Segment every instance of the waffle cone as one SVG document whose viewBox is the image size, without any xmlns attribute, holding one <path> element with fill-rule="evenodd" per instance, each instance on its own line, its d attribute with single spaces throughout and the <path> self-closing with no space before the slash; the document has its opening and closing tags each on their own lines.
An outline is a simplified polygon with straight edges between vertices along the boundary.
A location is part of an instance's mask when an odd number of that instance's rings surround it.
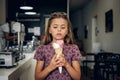
<svg viewBox="0 0 120 80">
<path fill-rule="evenodd" d="M 55 52 L 57 55 L 58 56 L 60 56 L 62 53 L 62 48 L 57 48 L 56 47 Z"/>
</svg>

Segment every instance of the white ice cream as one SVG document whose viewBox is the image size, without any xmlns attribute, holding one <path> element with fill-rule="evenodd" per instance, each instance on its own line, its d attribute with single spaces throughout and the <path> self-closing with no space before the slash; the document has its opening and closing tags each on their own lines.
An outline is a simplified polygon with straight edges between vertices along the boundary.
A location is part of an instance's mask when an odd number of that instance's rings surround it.
<svg viewBox="0 0 120 80">
<path fill-rule="evenodd" d="M 62 53 L 62 49 L 59 44 L 55 43 L 53 43 L 53 48 L 55 49 L 55 53 L 57 53 L 57 57 L 59 57 Z M 58 67 L 60 73 L 62 73 L 62 67 Z"/>
</svg>

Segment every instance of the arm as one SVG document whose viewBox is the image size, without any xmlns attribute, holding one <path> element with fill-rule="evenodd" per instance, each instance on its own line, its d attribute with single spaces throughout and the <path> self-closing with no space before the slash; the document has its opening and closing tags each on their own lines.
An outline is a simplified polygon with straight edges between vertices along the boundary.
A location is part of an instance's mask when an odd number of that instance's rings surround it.
<svg viewBox="0 0 120 80">
<path fill-rule="evenodd" d="M 60 59 L 61 63 L 60 61 L 62 67 L 63 65 L 71 76 L 73 80 L 80 80 L 81 76 L 81 72 L 80 65 L 78 61 L 72 61 L 72 65 L 69 64 L 65 58 L 63 54 Z"/>
<path fill-rule="evenodd" d="M 80 66 L 78 61 L 72 61 L 72 66 L 68 63 L 66 63 L 65 67 L 71 76 L 74 80 L 80 80 L 81 75 L 81 71 Z"/>
<path fill-rule="evenodd" d="M 4 36 L 6 40 L 12 40 L 17 39 L 17 36 L 9 36 L 9 33 L 8 32 L 4 32 Z"/>
<path fill-rule="evenodd" d="M 43 61 L 37 61 L 35 72 L 35 80 L 43 80 L 51 71 L 52 70 L 48 67 L 47 67 L 43 70 L 42 70 L 44 63 Z"/>
<path fill-rule="evenodd" d="M 44 61 L 37 61 L 35 72 L 35 80 L 44 80 L 48 74 L 59 66 L 59 61 L 56 57 L 56 55 L 54 55 L 50 63 L 47 67 L 43 69 Z"/>
</svg>

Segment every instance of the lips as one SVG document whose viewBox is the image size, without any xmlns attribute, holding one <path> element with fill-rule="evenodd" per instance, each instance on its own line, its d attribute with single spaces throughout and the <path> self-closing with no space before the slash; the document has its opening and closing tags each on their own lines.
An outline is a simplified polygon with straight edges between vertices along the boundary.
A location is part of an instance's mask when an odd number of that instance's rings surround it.
<svg viewBox="0 0 120 80">
<path fill-rule="evenodd" d="M 59 36 L 63 35 L 61 33 L 57 33 L 58 37 Z"/>
</svg>

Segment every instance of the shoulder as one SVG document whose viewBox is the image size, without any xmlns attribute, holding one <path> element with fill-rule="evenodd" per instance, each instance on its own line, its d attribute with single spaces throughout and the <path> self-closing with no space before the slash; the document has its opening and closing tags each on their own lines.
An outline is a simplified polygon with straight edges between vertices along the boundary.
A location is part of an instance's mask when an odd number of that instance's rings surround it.
<svg viewBox="0 0 120 80">
<path fill-rule="evenodd" d="M 50 46 L 52 45 L 48 44 L 46 45 L 42 45 L 38 46 L 37 50 L 44 50 L 52 47 Z"/>
<path fill-rule="evenodd" d="M 72 59 L 74 60 L 78 60 L 82 58 L 81 52 L 80 51 L 77 45 L 75 44 L 70 44 L 67 46 L 71 46 L 70 47 L 69 51 L 71 51 Z"/>
<path fill-rule="evenodd" d="M 75 44 L 65 44 L 64 47 L 64 49 L 72 51 L 70 50 L 74 51 L 77 50 L 78 52 L 79 49 L 77 45 Z"/>
<path fill-rule="evenodd" d="M 79 47 L 75 44 L 65 44 L 65 47 L 77 48 Z"/>
<path fill-rule="evenodd" d="M 4 27 L 9 25 L 10 24 L 6 23 L 0 26 Z"/>
<path fill-rule="evenodd" d="M 1 28 L 4 32 L 8 32 L 9 30 L 9 25 L 10 24 L 6 23 L 2 25 L 1 24 Z"/>
<path fill-rule="evenodd" d="M 37 47 L 39 48 L 43 48 L 50 47 L 50 44 L 46 44 L 48 45 L 41 45 Z"/>
<path fill-rule="evenodd" d="M 42 45 L 38 46 L 36 50 L 36 54 L 41 54 L 42 56 L 51 51 L 52 51 L 52 49 L 50 45 Z"/>
</svg>

